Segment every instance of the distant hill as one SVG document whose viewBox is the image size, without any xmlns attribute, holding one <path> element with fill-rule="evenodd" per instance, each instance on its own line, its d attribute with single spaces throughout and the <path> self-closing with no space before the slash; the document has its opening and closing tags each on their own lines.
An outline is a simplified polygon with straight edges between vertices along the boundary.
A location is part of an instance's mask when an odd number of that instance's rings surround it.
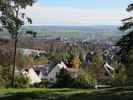
<svg viewBox="0 0 133 100">
<path fill-rule="evenodd" d="M 70 37 L 77 38 L 94 38 L 98 36 L 101 36 L 98 38 L 102 38 L 105 37 L 103 38 L 110 37 L 121 36 L 123 33 L 122 32 L 118 30 L 118 26 L 114 26 L 108 25 L 109 26 L 103 25 L 99 26 L 25 26 L 24 28 L 27 30 L 32 30 L 37 32 L 38 34 L 38 36 L 51 37 L 67 37 L 72 38 Z M 7 37 L 10 35 L 6 32 L 0 32 L 0 37 Z"/>
</svg>

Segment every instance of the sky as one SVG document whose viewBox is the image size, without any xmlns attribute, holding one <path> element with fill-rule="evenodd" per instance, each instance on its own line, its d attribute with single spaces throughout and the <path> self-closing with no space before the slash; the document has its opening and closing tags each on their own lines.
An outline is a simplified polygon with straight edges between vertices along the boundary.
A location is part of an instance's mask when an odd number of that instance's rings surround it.
<svg viewBox="0 0 133 100">
<path fill-rule="evenodd" d="M 37 0 L 37 1 L 32 7 L 28 7 L 26 10 L 27 15 L 31 17 L 33 21 L 33 25 L 71 25 L 75 26 L 98 25 L 120 25 L 121 23 L 121 19 L 125 18 L 131 15 L 130 13 L 126 12 L 127 5 L 133 2 L 132 0 Z"/>
</svg>

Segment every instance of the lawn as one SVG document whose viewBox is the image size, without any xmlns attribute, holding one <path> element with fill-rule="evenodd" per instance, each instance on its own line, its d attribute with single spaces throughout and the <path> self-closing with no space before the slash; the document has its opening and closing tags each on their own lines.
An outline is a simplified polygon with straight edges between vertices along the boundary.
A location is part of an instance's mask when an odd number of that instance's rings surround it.
<svg viewBox="0 0 133 100">
<path fill-rule="evenodd" d="M 18 89 L 0 89 L 0 100 L 133 100 L 133 87 L 116 87 L 118 88 L 102 89 L 98 90 L 92 89 L 71 89 L 67 88 L 61 89 L 55 89 L 39 88 L 34 88 Z"/>
<path fill-rule="evenodd" d="M 43 88 L 27 88 L 21 89 L 23 88 L 18 89 L 20 88 L 16 89 L 11 88 L 7 89 L 3 88 L 4 89 L 0 89 L 0 95 L 12 94 L 21 93 L 47 93 L 60 94 L 58 93 L 66 95 L 72 94 L 83 93 L 89 93 L 95 91 L 95 89 L 77 89 L 63 88 L 61 89 L 57 88 L 53 89 Z"/>
</svg>

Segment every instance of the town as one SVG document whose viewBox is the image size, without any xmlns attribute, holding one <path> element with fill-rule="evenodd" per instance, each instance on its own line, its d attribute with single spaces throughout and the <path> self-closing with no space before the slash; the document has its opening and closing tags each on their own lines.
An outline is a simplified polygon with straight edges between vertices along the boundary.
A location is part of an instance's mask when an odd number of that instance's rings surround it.
<svg viewBox="0 0 133 100">
<path fill-rule="evenodd" d="M 22 39 L 18 42 L 17 55 L 16 63 L 16 67 L 15 71 L 16 77 L 22 74 L 24 77 L 28 77 L 29 79 L 29 83 L 25 86 L 29 85 L 40 84 L 40 86 L 51 86 L 55 84 L 57 79 L 56 79 L 62 68 L 68 71 L 75 78 L 81 77 L 80 81 L 81 80 L 85 81 L 83 77 L 86 77 L 79 74 L 86 73 L 86 76 L 91 77 L 86 80 L 88 85 L 89 86 L 84 88 L 95 88 L 99 85 L 105 86 L 111 86 L 114 84 L 111 84 L 114 79 L 115 81 L 115 70 L 117 66 L 117 65 L 114 64 L 120 64 L 115 59 L 115 55 L 118 50 L 117 46 L 114 45 L 115 41 L 103 40 L 100 41 L 96 40 L 89 41 L 70 39 L 73 41 L 67 40 L 69 41 L 68 43 L 66 39 L 64 40 L 59 38 L 51 39 L 44 39 L 40 40 L 35 38 L 34 40 L 28 39 Z M 7 61 L 5 63 L 9 66 L 7 70 L 11 70 L 12 68 L 12 55 L 11 55 L 13 51 L 12 44 L 11 40 L 5 39 L 1 39 L 1 59 L 2 57 L 1 63 L 5 64 L 4 63 L 3 60 Z M 10 80 L 7 84 L 7 85 L 10 84 Z M 69 86 L 65 86 L 63 87 L 68 87 L 69 89 Z M 30 40 L 33 42 L 28 42 Z M 8 54 L 8 58 L 6 57 Z M 65 83 L 68 83 L 65 81 L 64 79 Z M 19 88 L 19 84 L 15 84 L 18 85 Z M 6 85 L 4 82 L 3 84 Z M 79 87 L 76 88 L 80 88 L 80 85 Z M 6 60 L 8 59 L 9 61 Z M 73 88 L 75 87 L 74 85 Z"/>
<path fill-rule="evenodd" d="M 133 3 L 129 0 L 124 1 L 124 0 L 75 0 L 0 0 L 0 100 L 113 100 L 133 100 L 133 19 L 132 15 L 133 7 Z"/>
</svg>

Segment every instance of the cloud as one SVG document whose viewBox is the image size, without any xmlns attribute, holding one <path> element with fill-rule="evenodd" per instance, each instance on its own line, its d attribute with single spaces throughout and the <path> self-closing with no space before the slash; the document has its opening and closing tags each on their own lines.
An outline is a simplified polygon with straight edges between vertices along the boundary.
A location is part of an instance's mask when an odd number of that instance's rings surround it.
<svg viewBox="0 0 133 100">
<path fill-rule="evenodd" d="M 101 10 L 85 9 L 76 8 L 56 6 L 43 6 L 39 4 L 36 4 L 32 7 L 28 7 L 25 12 L 26 12 L 28 16 L 30 16 L 33 20 L 33 24 L 40 25 L 47 25 L 51 24 L 58 25 L 92 25 L 109 24 L 120 24 L 120 20 L 123 18 L 127 17 L 128 14 L 124 11 L 110 10 L 111 11 L 103 10 L 105 11 Z"/>
</svg>

